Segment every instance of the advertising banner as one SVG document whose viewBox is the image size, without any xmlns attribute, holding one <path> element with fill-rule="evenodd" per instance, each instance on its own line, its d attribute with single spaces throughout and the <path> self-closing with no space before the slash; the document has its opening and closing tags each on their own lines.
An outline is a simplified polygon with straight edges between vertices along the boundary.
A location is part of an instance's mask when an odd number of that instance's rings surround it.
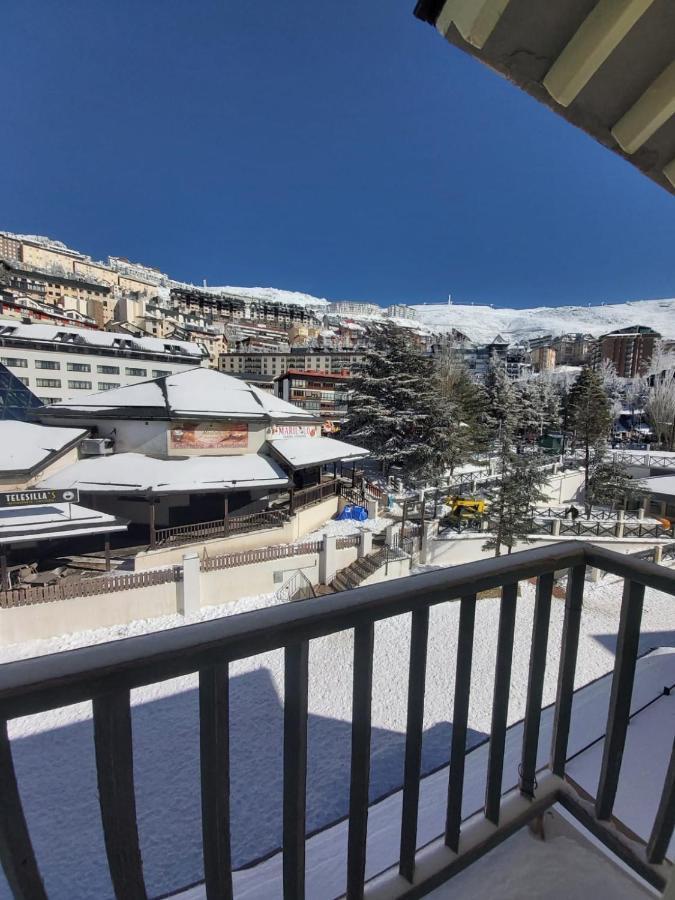
<svg viewBox="0 0 675 900">
<path fill-rule="evenodd" d="M 178 450 L 182 449 L 193 450 L 215 450 L 220 449 L 229 450 L 233 449 L 244 450 L 248 448 L 248 423 L 214 422 L 216 423 L 188 423 L 178 424 L 169 431 L 169 449 Z"/>
</svg>

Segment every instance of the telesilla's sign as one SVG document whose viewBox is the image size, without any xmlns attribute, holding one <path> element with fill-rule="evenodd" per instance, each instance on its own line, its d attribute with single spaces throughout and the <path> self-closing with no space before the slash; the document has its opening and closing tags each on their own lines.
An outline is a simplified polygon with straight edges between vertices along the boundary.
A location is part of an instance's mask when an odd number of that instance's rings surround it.
<svg viewBox="0 0 675 900">
<path fill-rule="evenodd" d="M 0 493 L 0 507 L 15 507 L 39 505 L 47 505 L 55 503 L 71 503 L 79 501 L 79 491 L 75 489 L 67 489 L 63 490 L 31 490 Z"/>
</svg>

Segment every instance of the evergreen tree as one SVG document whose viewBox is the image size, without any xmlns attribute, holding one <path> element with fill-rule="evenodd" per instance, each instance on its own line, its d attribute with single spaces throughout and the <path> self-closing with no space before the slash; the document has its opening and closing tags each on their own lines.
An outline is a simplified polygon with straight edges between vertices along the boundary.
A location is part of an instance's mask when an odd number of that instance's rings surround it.
<svg viewBox="0 0 675 900">
<path fill-rule="evenodd" d="M 546 499 L 542 487 L 546 479 L 546 475 L 542 468 L 542 460 L 539 454 L 519 454 L 508 449 L 502 460 L 502 477 L 487 490 L 491 503 L 489 513 L 492 534 L 483 545 L 483 550 L 495 549 L 495 556 L 500 556 L 504 545 L 509 555 L 517 541 L 527 541 L 532 527 L 531 506 Z"/>
<path fill-rule="evenodd" d="M 605 391 L 600 373 L 584 366 L 568 396 L 568 421 L 575 434 L 575 438 L 581 445 L 584 451 L 584 485 L 585 497 L 588 499 L 591 463 L 594 448 L 608 438 L 613 421 L 610 402 Z"/>
<path fill-rule="evenodd" d="M 349 418 L 343 429 L 345 437 L 357 444 L 367 447 L 381 464 L 385 474 L 394 466 L 400 467 L 406 482 L 434 480 L 456 466 L 466 461 L 471 451 L 472 439 L 470 430 L 463 426 L 460 406 L 441 393 L 433 360 L 409 347 L 404 330 L 389 326 L 383 328 L 376 346 L 353 377 L 354 392 L 350 400 Z"/>
<path fill-rule="evenodd" d="M 609 506 L 612 511 L 619 506 L 624 506 L 629 501 L 638 498 L 644 494 L 644 485 L 629 474 L 626 466 L 612 459 L 600 458 L 594 465 L 590 473 L 587 500 L 589 508 L 593 505 Z"/>
</svg>

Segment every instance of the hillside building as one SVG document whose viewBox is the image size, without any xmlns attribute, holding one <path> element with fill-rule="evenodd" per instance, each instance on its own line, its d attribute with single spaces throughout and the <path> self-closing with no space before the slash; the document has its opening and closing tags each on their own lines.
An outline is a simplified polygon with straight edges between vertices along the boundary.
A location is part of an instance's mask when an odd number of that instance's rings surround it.
<svg viewBox="0 0 675 900">
<path fill-rule="evenodd" d="M 364 361 L 366 353 L 362 351 L 344 351 L 303 348 L 292 348 L 287 352 L 272 351 L 262 352 L 238 352 L 223 354 L 220 359 L 220 370 L 229 374 L 279 376 L 290 369 L 303 371 L 308 370 L 333 374 L 351 374 L 355 366 Z"/>
<path fill-rule="evenodd" d="M 290 369 L 282 375 L 277 376 L 275 383 L 277 396 L 321 418 L 322 422 L 322 430 L 326 433 L 332 433 L 339 430 L 340 424 L 345 420 L 348 410 L 349 387 L 350 377 L 343 373 L 330 374 L 318 371 Z"/>
<path fill-rule="evenodd" d="M 593 356 L 593 365 L 598 366 L 607 361 L 611 362 L 614 366 L 618 375 L 626 378 L 630 378 L 645 374 L 651 361 L 657 343 L 660 339 L 660 334 L 646 326 L 634 326 L 629 328 L 619 329 L 602 336 L 598 339 Z"/>
<path fill-rule="evenodd" d="M 546 346 L 530 349 L 530 359 L 535 372 L 540 372 L 549 371 L 555 368 L 556 364 L 556 352 L 552 347 Z"/>
<path fill-rule="evenodd" d="M 34 324 L 27 325 L 5 320 L 0 322 L 0 361 L 47 405 L 70 397 L 110 390 L 151 378 L 175 373 L 204 364 L 206 352 L 200 345 L 171 339 L 164 341 L 151 338 L 137 338 L 129 334 L 61 326 Z"/>
</svg>

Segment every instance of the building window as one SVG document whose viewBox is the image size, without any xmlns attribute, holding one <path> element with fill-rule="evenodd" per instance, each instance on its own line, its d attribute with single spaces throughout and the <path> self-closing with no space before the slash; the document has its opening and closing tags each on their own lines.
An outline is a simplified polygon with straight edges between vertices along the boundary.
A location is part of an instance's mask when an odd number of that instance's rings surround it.
<svg viewBox="0 0 675 900">
<path fill-rule="evenodd" d="M 28 387 L 29 385 L 29 379 L 25 377 L 18 377 L 18 381 L 20 381 L 24 386 Z"/>
<path fill-rule="evenodd" d="M 50 405 L 59 402 L 59 398 L 51 397 L 38 397 L 38 400 L 44 405 Z"/>
<path fill-rule="evenodd" d="M 36 381 L 36 386 L 46 388 L 61 388 L 61 379 L 37 378 Z"/>
<path fill-rule="evenodd" d="M 90 364 L 67 362 L 67 370 L 71 372 L 90 372 L 91 368 Z"/>
<path fill-rule="evenodd" d="M 171 371 L 165 370 L 152 370 L 152 376 L 153 378 L 157 378 L 165 376 L 168 376 L 172 374 Z"/>
<path fill-rule="evenodd" d="M 143 368 L 139 368 L 127 367 L 125 370 L 126 375 L 129 376 L 139 377 L 143 377 L 147 376 L 147 370 Z"/>
<path fill-rule="evenodd" d="M 119 375 L 120 371 L 119 366 L 101 365 L 97 365 L 97 372 L 100 374 L 110 374 Z"/>
<path fill-rule="evenodd" d="M 11 367 L 24 368 L 28 368 L 28 363 L 26 359 L 17 358 L 11 357 L 0 357 L 0 361 L 3 365 Z"/>
<path fill-rule="evenodd" d="M 92 382 L 84 380 L 68 380 L 68 387 L 71 389 L 92 390 Z"/>
<path fill-rule="evenodd" d="M 35 368 L 37 369 L 60 370 L 60 362 L 55 360 L 35 360 Z"/>
<path fill-rule="evenodd" d="M 104 391 L 109 390 L 120 387 L 119 383 L 102 382 L 98 382 L 98 391 Z"/>
</svg>

